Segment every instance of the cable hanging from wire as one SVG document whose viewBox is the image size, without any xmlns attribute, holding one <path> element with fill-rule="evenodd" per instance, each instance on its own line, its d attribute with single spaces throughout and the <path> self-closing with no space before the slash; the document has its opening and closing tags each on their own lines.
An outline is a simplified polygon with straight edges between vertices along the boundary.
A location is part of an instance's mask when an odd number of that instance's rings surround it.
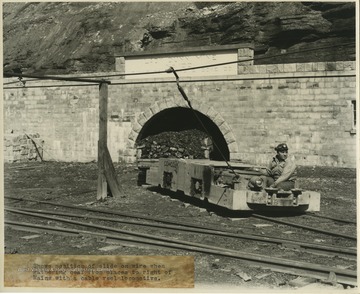
<svg viewBox="0 0 360 294">
<path fill-rule="evenodd" d="M 179 91 L 184 99 L 187 103 L 193 114 L 200 124 L 208 136 L 211 137 L 209 132 L 198 115 L 197 115 L 195 110 L 194 110 L 188 97 L 184 90 L 181 86 L 180 84 L 179 77 L 176 71 L 173 67 L 171 67 L 165 71 L 167 72 L 165 73 L 173 73 L 176 79 L 177 86 Z M 218 151 L 230 170 L 234 173 L 234 176 L 238 178 L 239 176 L 226 158 L 225 156 L 214 140 L 212 140 L 215 147 Z"/>
</svg>

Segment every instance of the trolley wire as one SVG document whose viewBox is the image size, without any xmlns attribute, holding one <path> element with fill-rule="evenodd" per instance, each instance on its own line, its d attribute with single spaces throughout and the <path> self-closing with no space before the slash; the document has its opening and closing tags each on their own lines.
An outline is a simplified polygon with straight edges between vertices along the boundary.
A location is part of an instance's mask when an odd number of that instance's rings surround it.
<svg viewBox="0 0 360 294">
<path fill-rule="evenodd" d="M 305 53 L 313 51 L 329 49 L 333 48 L 344 47 L 350 45 L 354 45 L 357 43 L 353 42 L 348 42 L 350 43 L 346 43 L 337 45 L 326 46 L 322 47 L 312 48 L 302 50 L 293 52 L 289 52 L 277 54 L 275 55 L 252 58 L 241 60 L 210 64 L 192 67 L 183 68 L 177 69 L 177 72 L 193 70 L 206 68 L 211 67 L 221 66 L 233 64 L 238 63 L 242 63 L 251 61 L 255 61 L 269 59 L 286 56 L 289 55 Z M 122 76 L 143 75 L 154 74 L 165 73 L 169 71 L 167 70 L 163 71 L 143 72 L 134 73 L 118 74 L 102 76 L 96 76 L 99 77 L 111 77 Z"/>
<path fill-rule="evenodd" d="M 238 63 L 242 63 L 252 61 L 256 61 L 270 59 L 292 55 L 305 53 L 314 51 L 330 49 L 341 47 L 345 47 L 351 45 L 355 45 L 355 42 L 346 43 L 337 45 L 326 46 L 301 50 L 277 54 L 275 55 L 252 58 L 241 60 L 232 61 L 220 63 L 209 64 L 192 67 L 182 68 L 177 69 L 177 72 L 194 70 L 206 68 L 213 67 L 228 65 Z M 127 73 L 111 74 L 109 75 L 83 76 L 82 79 L 91 78 L 100 78 L 119 77 L 139 75 L 148 75 L 157 74 L 168 73 L 168 70 L 162 70 L 160 71 L 143 72 Z M 33 79 L 34 80 L 16 81 L 3 84 L 4 85 L 15 83 L 22 82 L 22 83 L 37 80 Z M 6 72 L 8 73 L 4 73 L 4 76 L 8 75 L 22 77 L 22 74 L 15 75 L 12 73 Z M 68 77 L 70 78 L 63 78 L 64 80 L 68 79 L 68 81 L 73 80 L 79 78 L 74 78 Z M 44 79 L 40 75 L 37 79 Z M 95 80 L 91 82 L 98 83 Z M 51 77 L 46 78 L 51 80 Z"/>
<path fill-rule="evenodd" d="M 21 79 L 19 77 L 17 81 L 7 82 L 8 83 L 3 83 L 3 85 L 9 85 L 11 84 L 22 83 L 23 85 L 24 88 L 25 86 L 24 84 L 27 82 L 33 81 L 37 81 L 39 80 L 38 78 L 26 80 L 24 81 Z"/>
<path fill-rule="evenodd" d="M 84 77 L 70 77 L 58 76 L 46 75 L 32 74 L 14 73 L 8 72 L 4 72 L 4 77 L 18 77 L 19 81 L 23 83 L 25 82 L 26 84 L 26 81 L 22 81 L 23 77 L 32 78 L 36 78 L 42 80 L 50 80 L 67 81 L 71 81 L 88 83 L 101 84 L 105 83 L 107 84 L 111 84 L 111 82 L 103 79 L 101 80 L 95 80 Z"/>
<path fill-rule="evenodd" d="M 229 62 L 226 62 L 208 65 L 199 66 L 191 67 L 176 70 L 179 72 L 182 71 L 193 70 L 211 67 L 227 65 L 236 63 L 240 63 L 252 61 L 256 61 L 261 60 L 274 58 L 281 57 L 294 54 L 305 53 L 318 50 L 329 49 L 333 48 L 342 47 L 352 44 L 355 44 L 355 42 L 350 42 L 352 43 L 347 43 L 343 44 L 328 46 L 324 47 L 312 48 L 299 51 L 295 52 L 290 52 L 282 53 L 270 56 L 266 56 L 254 58 L 250 58 L 248 59 Z"/>
</svg>

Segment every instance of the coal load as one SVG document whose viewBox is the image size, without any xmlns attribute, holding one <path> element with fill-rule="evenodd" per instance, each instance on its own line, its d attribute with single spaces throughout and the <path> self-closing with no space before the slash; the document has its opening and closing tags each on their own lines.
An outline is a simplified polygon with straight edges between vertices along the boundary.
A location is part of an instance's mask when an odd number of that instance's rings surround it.
<svg viewBox="0 0 360 294">
<path fill-rule="evenodd" d="M 141 158 L 185 158 L 202 159 L 206 158 L 206 154 L 205 150 L 209 149 L 211 144 L 211 140 L 207 134 L 196 129 L 195 129 L 176 132 L 172 131 L 164 132 L 144 138 L 138 144 L 137 148 L 141 150 Z"/>
</svg>

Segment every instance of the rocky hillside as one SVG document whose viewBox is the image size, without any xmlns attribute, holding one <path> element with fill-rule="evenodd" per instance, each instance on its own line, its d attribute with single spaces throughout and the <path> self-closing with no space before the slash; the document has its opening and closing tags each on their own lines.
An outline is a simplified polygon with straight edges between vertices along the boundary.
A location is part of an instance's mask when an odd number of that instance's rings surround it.
<svg viewBox="0 0 360 294">
<path fill-rule="evenodd" d="M 4 70 L 8 71 L 19 68 L 28 73 L 38 73 L 55 74 L 114 70 L 114 54 L 125 51 L 145 51 L 159 48 L 171 50 L 175 48 L 242 43 L 254 43 L 256 57 L 269 56 L 280 53 L 341 44 L 355 41 L 355 2 L 232 2 L 175 2 L 92 2 L 82 3 L 46 2 L 4 3 L 3 10 Z M 355 60 L 355 45 L 346 48 L 317 51 L 282 57 L 281 62 L 296 62 L 342 60 Z M 276 63 L 281 61 L 274 59 L 261 59 L 257 63 Z"/>
</svg>

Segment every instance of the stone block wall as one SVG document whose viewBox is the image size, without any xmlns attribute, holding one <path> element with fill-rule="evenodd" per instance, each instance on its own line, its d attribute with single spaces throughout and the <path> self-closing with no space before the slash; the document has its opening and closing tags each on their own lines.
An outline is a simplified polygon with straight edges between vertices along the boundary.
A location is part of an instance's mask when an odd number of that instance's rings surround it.
<svg viewBox="0 0 360 294">
<path fill-rule="evenodd" d="M 30 83 L 24 88 L 20 88 L 9 90 L 4 89 L 4 99 L 5 135 L 10 129 L 15 133 L 23 134 L 31 131 L 39 134 L 44 141 L 44 160 L 77 161 L 89 161 L 95 158 L 97 148 L 98 126 L 98 85 L 81 84 L 75 87 L 69 86 L 64 86 L 65 83 L 58 83 L 50 81 L 44 81 L 31 84 Z"/>
<path fill-rule="evenodd" d="M 201 79 L 197 78 L 180 78 L 180 82 L 196 110 L 209 116 L 217 125 L 225 137 L 230 138 L 229 144 L 231 153 L 229 158 L 257 164 L 266 164 L 269 158 L 274 152 L 274 148 L 278 143 L 288 142 L 291 153 L 300 165 L 356 167 L 356 132 L 354 124 L 354 111 L 353 104 L 356 99 L 355 62 L 335 62 L 329 63 L 265 65 L 239 68 L 245 73 L 236 76 L 210 77 Z M 117 96 L 117 87 L 112 88 L 113 95 L 120 98 L 110 102 L 110 107 L 114 113 L 122 113 L 133 122 L 128 142 L 129 152 L 144 124 L 162 110 L 172 107 L 187 107 L 172 78 L 159 80 L 144 79 L 140 82 L 130 81 L 118 81 L 122 91 Z M 120 105 L 127 105 L 126 109 L 121 109 Z M 132 156 L 132 154 L 122 154 L 122 156 Z"/>
<path fill-rule="evenodd" d="M 39 134 L 18 134 L 10 133 L 5 135 L 4 140 L 4 158 L 5 162 L 17 162 L 38 161 L 42 161 L 43 155 L 43 145 L 44 141 L 41 139 Z"/>
<path fill-rule="evenodd" d="M 291 153 L 300 165 L 352 167 L 356 167 L 356 134 L 354 126 L 354 111 L 353 106 L 356 96 L 355 62 L 335 62 L 328 63 L 290 64 L 247 66 L 239 67 L 239 75 L 233 76 L 192 77 L 182 79 L 179 72 L 180 82 L 195 109 L 210 117 L 223 133 L 231 145 L 230 158 L 258 164 L 265 164 L 274 152 L 273 148 L 280 142 L 287 142 Z M 98 122 L 98 85 L 48 81 L 41 82 L 27 82 L 26 88 L 4 87 L 5 132 L 10 129 L 17 133 L 37 132 L 44 141 L 44 160 L 54 159 L 64 161 L 89 161 L 97 159 Z M 166 108 L 187 106 L 178 90 L 173 76 L 169 74 L 169 78 L 150 78 L 133 80 L 113 77 L 109 90 L 108 121 L 108 144 L 110 153 L 114 161 L 134 161 L 136 157 L 136 139 L 144 124 Z"/>
</svg>

